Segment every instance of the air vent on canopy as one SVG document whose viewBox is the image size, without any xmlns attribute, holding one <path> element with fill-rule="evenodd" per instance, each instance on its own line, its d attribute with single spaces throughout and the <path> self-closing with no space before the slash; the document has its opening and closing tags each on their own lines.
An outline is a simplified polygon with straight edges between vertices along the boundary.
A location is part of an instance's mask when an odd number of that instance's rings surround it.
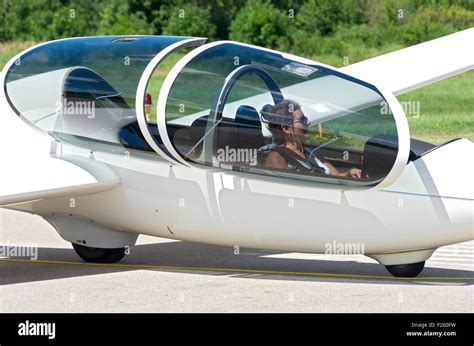
<svg viewBox="0 0 474 346">
<path fill-rule="evenodd" d="M 143 37 L 123 37 L 116 39 L 112 40 L 113 43 L 126 42 L 132 42 L 137 40 Z"/>
</svg>

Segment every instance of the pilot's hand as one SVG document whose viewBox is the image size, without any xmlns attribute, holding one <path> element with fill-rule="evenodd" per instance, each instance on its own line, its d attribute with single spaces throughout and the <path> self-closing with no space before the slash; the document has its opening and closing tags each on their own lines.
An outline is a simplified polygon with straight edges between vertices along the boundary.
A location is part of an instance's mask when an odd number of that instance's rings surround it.
<svg viewBox="0 0 474 346">
<path fill-rule="evenodd" d="M 351 168 L 348 173 L 348 177 L 349 176 L 353 178 L 360 179 L 361 177 L 361 169 L 357 168 Z"/>
</svg>

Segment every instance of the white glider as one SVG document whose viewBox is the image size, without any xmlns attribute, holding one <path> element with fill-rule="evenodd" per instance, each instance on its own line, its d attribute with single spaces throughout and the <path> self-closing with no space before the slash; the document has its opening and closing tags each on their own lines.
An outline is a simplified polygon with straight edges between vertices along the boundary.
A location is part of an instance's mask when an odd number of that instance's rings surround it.
<svg viewBox="0 0 474 346">
<path fill-rule="evenodd" d="M 204 38 L 149 36 L 115 36 L 62 39 L 34 46 L 13 58 L 2 70 L 0 98 L 0 207 L 36 214 L 47 220 L 86 262 L 117 262 L 125 256 L 124 247 L 134 245 L 139 234 L 220 245 L 312 253 L 338 253 L 362 244 L 363 254 L 379 261 L 395 276 L 418 276 L 425 262 L 438 247 L 473 239 L 474 186 L 472 182 L 474 144 L 467 139 L 455 139 L 439 146 L 411 138 L 406 117 L 395 96 L 474 68 L 474 28 L 351 65 L 340 69 L 292 55 L 232 41 L 206 42 Z M 187 52 L 177 61 L 156 90 L 152 81 L 162 62 L 172 54 L 181 54 L 185 48 Z M 156 119 L 147 117 L 145 98 L 149 92 L 155 101 Z M 290 142 L 300 146 L 299 157 L 284 145 Z M 289 113 L 274 107 L 283 103 L 297 107 Z M 272 156 L 285 163 L 281 167 L 273 165 Z"/>
</svg>

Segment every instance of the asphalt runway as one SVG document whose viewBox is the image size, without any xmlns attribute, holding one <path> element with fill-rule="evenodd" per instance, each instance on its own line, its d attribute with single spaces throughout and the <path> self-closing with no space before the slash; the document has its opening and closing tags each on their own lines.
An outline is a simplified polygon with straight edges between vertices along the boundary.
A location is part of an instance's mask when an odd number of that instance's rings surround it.
<svg viewBox="0 0 474 346">
<path fill-rule="evenodd" d="M 233 248 L 215 246 L 143 236 L 139 237 L 137 246 L 117 265 L 94 265 L 83 262 L 76 254 L 71 245 L 62 239 L 50 225 L 37 216 L 0 209 L 0 245 L 38 245 L 38 260 L 34 261 L 18 256 L 0 257 L 0 312 L 384 312 L 474 312 L 474 241 L 440 248 L 427 263 L 422 275 L 415 280 L 397 280 L 375 261 L 363 256 L 318 255 L 241 249 L 240 254 L 235 256 Z"/>
</svg>

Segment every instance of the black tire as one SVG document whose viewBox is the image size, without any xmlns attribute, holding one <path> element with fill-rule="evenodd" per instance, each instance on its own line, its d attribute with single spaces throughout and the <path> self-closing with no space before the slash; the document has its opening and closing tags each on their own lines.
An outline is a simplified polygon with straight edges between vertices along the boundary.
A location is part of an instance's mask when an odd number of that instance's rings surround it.
<svg viewBox="0 0 474 346">
<path fill-rule="evenodd" d="M 83 260 L 87 262 L 100 263 L 115 263 L 120 261 L 125 255 L 125 249 L 123 248 L 106 249 L 89 247 L 73 243 L 72 242 L 73 247 L 76 252 Z"/>
<path fill-rule="evenodd" d="M 385 266 L 386 268 L 393 276 L 398 277 L 415 277 L 419 275 L 422 271 L 424 269 L 425 261 L 421 262 L 408 264 L 396 265 L 387 265 Z"/>
</svg>

